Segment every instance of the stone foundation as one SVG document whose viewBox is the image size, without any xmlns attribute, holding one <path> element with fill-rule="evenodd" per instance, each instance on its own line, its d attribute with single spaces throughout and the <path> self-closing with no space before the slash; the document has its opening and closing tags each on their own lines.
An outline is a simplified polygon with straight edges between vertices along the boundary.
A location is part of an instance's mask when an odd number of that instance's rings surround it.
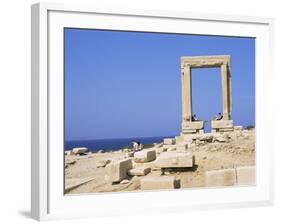
<svg viewBox="0 0 281 224">
<path fill-rule="evenodd" d="M 243 167 L 238 167 L 236 168 L 237 176 L 237 184 L 240 185 L 251 185 L 255 184 L 256 180 L 256 171 L 255 166 L 245 166 Z"/>
<path fill-rule="evenodd" d="M 236 184 L 236 174 L 235 169 L 223 169 L 221 170 L 217 170 L 207 171 L 205 177 L 205 185 L 208 187 L 212 187 L 227 186 L 231 186 L 235 184 Z"/>
<path fill-rule="evenodd" d="M 232 131 L 234 130 L 233 121 L 234 120 L 215 120 L 211 121 L 212 132 L 214 133 L 215 132 L 225 132 Z"/>
<path fill-rule="evenodd" d="M 189 134 L 200 133 L 200 134 L 204 133 L 204 121 L 193 121 L 191 122 L 184 122 L 182 126 L 183 126 L 182 129 L 182 134 Z"/>
<path fill-rule="evenodd" d="M 255 185 L 256 181 L 256 171 L 255 166 L 241 166 L 234 168 L 230 169 L 226 169 L 207 171 L 205 174 L 205 186 L 208 187 L 212 187 L 240 185 Z"/>
</svg>

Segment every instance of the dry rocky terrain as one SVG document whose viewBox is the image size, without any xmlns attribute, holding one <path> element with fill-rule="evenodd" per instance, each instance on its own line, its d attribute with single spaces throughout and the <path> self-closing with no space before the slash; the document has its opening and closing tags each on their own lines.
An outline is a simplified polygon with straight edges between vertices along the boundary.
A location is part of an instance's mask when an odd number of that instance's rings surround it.
<svg viewBox="0 0 281 224">
<path fill-rule="evenodd" d="M 118 151 L 112 152 L 87 153 L 83 155 L 77 155 L 69 154 L 65 156 L 65 193 L 69 194 L 107 192 L 130 191 L 141 190 L 141 179 L 148 177 L 172 176 L 180 181 L 180 188 L 186 188 L 205 187 L 205 175 L 206 171 L 234 168 L 242 166 L 250 166 L 255 165 L 255 129 L 247 130 L 236 130 L 232 132 L 222 133 L 190 135 L 190 137 L 186 138 L 177 137 L 174 141 L 169 144 L 159 143 L 150 148 L 155 151 L 158 158 L 162 153 L 172 152 L 188 152 L 195 158 L 193 166 L 188 168 L 162 169 L 157 168 L 155 160 L 147 162 L 136 162 L 136 159 L 130 149 L 123 149 Z M 112 163 L 126 158 L 131 158 L 133 168 L 141 167 L 142 168 L 146 167 L 151 168 L 151 172 L 143 176 L 128 176 L 121 181 L 113 183 L 106 177 Z"/>
</svg>

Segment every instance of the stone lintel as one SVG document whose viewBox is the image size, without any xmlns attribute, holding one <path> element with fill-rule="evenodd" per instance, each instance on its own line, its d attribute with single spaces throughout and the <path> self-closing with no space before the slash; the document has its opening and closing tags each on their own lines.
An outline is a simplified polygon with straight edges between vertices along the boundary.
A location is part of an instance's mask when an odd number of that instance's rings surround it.
<svg viewBox="0 0 281 224">
<path fill-rule="evenodd" d="M 187 56 L 181 57 L 181 64 L 182 68 L 186 66 L 189 66 L 194 68 L 198 67 L 219 67 L 224 64 L 228 66 L 229 67 L 231 67 L 231 64 L 230 55 L 217 55 L 213 56 Z"/>
</svg>

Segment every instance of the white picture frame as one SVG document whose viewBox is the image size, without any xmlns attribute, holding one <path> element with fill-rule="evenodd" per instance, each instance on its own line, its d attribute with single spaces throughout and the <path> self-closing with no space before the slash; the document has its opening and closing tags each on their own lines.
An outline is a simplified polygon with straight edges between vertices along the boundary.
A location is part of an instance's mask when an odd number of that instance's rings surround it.
<svg viewBox="0 0 281 224">
<path fill-rule="evenodd" d="M 31 211 L 32 217 L 38 220 L 125 215 L 127 214 L 127 210 L 122 208 L 134 203 L 134 209 L 130 209 L 131 214 L 184 211 L 194 209 L 226 208 L 271 205 L 273 201 L 273 147 L 268 130 L 272 129 L 273 120 L 269 117 L 273 104 L 273 91 L 271 87 L 273 78 L 272 65 L 273 33 L 273 19 L 269 18 L 180 12 L 112 9 L 103 9 L 87 6 L 41 3 L 32 5 L 32 101 L 32 163 L 31 174 L 32 178 L 31 189 Z M 115 30 L 126 30 L 183 33 L 196 34 L 237 36 L 250 36 L 256 38 L 256 124 L 257 128 L 256 139 L 257 153 L 256 157 L 257 171 L 257 179 L 256 186 L 244 187 L 209 189 L 188 189 L 173 191 L 145 192 L 94 194 L 67 196 L 63 195 L 63 148 L 62 143 L 63 133 L 63 27 L 90 28 L 99 28 Z"/>
</svg>

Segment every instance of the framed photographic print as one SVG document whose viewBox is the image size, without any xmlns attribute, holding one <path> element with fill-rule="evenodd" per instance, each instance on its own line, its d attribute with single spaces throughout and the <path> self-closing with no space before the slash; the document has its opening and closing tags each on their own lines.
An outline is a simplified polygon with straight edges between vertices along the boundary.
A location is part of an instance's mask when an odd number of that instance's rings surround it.
<svg viewBox="0 0 281 224">
<path fill-rule="evenodd" d="M 270 116 L 272 91 L 271 84 L 273 77 L 271 62 L 273 20 L 269 18 L 158 11 L 97 9 L 93 7 L 40 3 L 32 5 L 32 202 L 32 217 L 41 220 L 61 218 L 92 217 L 115 215 L 126 215 L 128 205 L 133 207 L 132 214 L 213 208 L 269 205 L 273 203 L 272 148 L 269 131 L 274 121 Z"/>
</svg>

